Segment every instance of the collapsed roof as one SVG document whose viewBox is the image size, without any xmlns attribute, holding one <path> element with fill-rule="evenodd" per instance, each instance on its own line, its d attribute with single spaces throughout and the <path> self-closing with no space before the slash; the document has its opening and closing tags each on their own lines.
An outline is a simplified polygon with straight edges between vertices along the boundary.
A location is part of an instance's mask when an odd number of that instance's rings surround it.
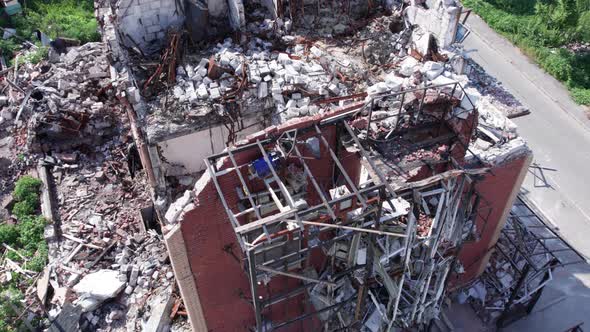
<svg viewBox="0 0 590 332">
<path fill-rule="evenodd" d="M 490 95 L 482 96 L 471 79 L 469 61 L 456 42 L 466 32 L 459 22 L 463 9 L 453 1 L 400 2 L 350 1 L 342 9 L 330 4 L 270 1 L 211 1 L 169 5 L 155 22 L 142 15 L 140 5 L 120 0 L 114 26 L 104 25 L 120 72 L 131 79 L 121 86 L 137 119 L 136 140 L 145 141 L 142 160 L 149 163 L 156 204 L 167 225 L 164 230 L 174 235 L 180 229 L 185 239 L 198 237 L 188 229 L 197 226 L 214 233 L 230 227 L 240 252 L 231 251 L 245 272 L 236 282 L 247 284 L 251 294 L 245 298 L 255 312 L 246 319 L 259 331 L 285 327 L 301 321 L 333 331 L 357 324 L 370 331 L 425 325 L 439 313 L 451 275 L 462 272 L 457 256 L 466 241 L 476 241 L 481 220 L 477 183 L 493 169 L 516 159 L 528 160 L 531 152 Z M 216 256 L 190 256 L 196 249 L 216 245 L 201 237 L 196 243 L 180 246 L 193 274 L 181 289 L 183 296 L 204 305 L 188 313 L 194 326 L 231 326 L 215 314 L 219 308 L 236 306 L 234 295 L 210 294 L 201 288 L 223 278 L 205 269 Z M 290 314 L 278 315 L 272 307 L 282 303 Z M 227 215 L 208 217 L 210 207 L 217 207 Z M 298 285 L 278 286 L 285 278 L 298 280 Z M 306 309 L 294 310 L 292 301 L 307 302 Z M 195 283 L 201 287 L 199 297 L 194 293 Z M 159 10 L 149 5 L 150 15 Z M 113 9 L 102 9 L 107 16 Z"/>
</svg>

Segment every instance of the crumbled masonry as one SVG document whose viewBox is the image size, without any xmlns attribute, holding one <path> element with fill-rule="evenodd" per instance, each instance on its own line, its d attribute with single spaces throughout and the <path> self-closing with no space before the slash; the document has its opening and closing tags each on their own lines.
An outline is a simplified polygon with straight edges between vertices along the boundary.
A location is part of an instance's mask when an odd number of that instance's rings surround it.
<svg viewBox="0 0 590 332">
<path fill-rule="evenodd" d="M 509 192 L 501 192 L 491 221 L 481 219 L 479 201 L 489 197 L 478 193 L 478 188 L 494 181 L 491 170 L 509 166 L 511 187 L 520 185 L 522 170 L 530 160 L 530 151 L 502 110 L 512 110 L 517 103 L 487 87 L 493 86 L 454 41 L 462 8 L 453 1 L 401 4 L 354 1 L 342 12 L 326 4 L 318 5 L 243 2 L 244 13 L 208 1 L 208 13 L 188 3 L 184 11 L 192 45 L 179 25 L 161 26 L 155 48 L 120 37 L 128 28 L 107 23 L 109 10 L 105 8 L 105 37 L 116 56 L 115 67 L 134 79 L 119 85 L 135 113 L 144 147 L 143 162 L 149 164 L 150 179 L 174 269 L 183 276 L 179 286 L 194 330 L 237 328 L 246 324 L 259 331 L 282 328 L 291 330 L 312 329 L 336 330 L 354 325 L 369 332 L 425 325 L 439 316 L 450 282 L 461 284 L 472 278 L 470 270 L 461 281 L 461 262 L 456 258 L 464 243 L 478 238 L 477 230 L 490 221 L 492 230 L 503 225 L 503 215 L 513 198 Z M 228 292 L 209 292 L 225 283 L 233 284 L 251 299 L 251 306 Z M 221 276 L 211 270 L 230 271 L 228 256 L 238 260 L 244 268 Z M 222 239 L 223 251 L 214 251 L 217 244 L 207 241 L 203 234 Z M 229 321 L 218 315 L 219 310 L 231 310 L 235 317 Z M 228 20 L 235 36 L 220 28 L 221 21 Z M 153 39 L 150 30 L 142 39 Z M 194 17 L 209 17 L 202 23 Z"/>
<path fill-rule="evenodd" d="M 7 71 L 0 100 L 0 215 L 11 221 L 11 183 L 22 174 L 35 173 L 44 180 L 42 212 L 49 222 L 44 232 L 49 248 L 49 264 L 39 274 L 0 258 L 0 283 L 10 283 L 13 273 L 36 282 L 26 291 L 22 309 L 28 323 L 40 317 L 43 328 L 91 331 L 371 331 L 421 330 L 443 320 L 449 301 L 470 302 L 488 322 L 508 320 L 511 309 L 533 303 L 555 268 L 563 264 L 567 257 L 551 254 L 552 249 L 576 255 L 561 242 L 546 246 L 544 220 L 528 220 L 536 212 L 516 196 L 533 155 L 510 118 L 530 112 L 471 59 L 460 43 L 470 31 L 462 24 L 466 11 L 456 0 L 349 0 L 343 1 L 215 0 L 119 0 L 94 2 L 103 41 L 70 48 L 64 55 L 50 51 L 47 61 Z M 502 253 L 514 253 L 515 263 Z"/>
</svg>

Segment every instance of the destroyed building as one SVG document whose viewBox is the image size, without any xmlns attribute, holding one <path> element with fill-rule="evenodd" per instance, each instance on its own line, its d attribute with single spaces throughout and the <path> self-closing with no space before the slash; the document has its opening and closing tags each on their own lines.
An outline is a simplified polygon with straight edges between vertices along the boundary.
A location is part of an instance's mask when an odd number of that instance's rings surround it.
<svg viewBox="0 0 590 332">
<path fill-rule="evenodd" d="M 461 22 L 462 8 L 456 1 L 384 1 L 354 0 L 338 2 L 261 0 L 153 1 L 120 1 L 98 5 L 97 14 L 112 56 L 112 77 L 117 77 L 120 101 L 126 106 L 138 152 L 152 188 L 152 197 L 190 323 L 195 331 L 345 330 L 351 328 L 374 332 L 427 325 L 440 314 L 447 294 L 481 275 L 508 216 L 533 155 L 513 124 L 470 78 L 470 66 L 458 43 L 467 32 Z"/>
</svg>

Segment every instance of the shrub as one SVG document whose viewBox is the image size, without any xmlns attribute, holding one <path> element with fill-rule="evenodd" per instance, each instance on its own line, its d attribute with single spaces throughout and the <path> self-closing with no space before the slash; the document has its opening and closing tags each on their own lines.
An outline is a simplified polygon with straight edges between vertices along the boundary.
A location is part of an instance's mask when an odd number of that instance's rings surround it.
<svg viewBox="0 0 590 332">
<path fill-rule="evenodd" d="M 7 244 L 11 246 L 15 246 L 17 243 L 19 236 L 19 232 L 17 226 L 13 225 L 2 224 L 4 225 L 0 225 L 0 243 L 4 243 Z"/>
<path fill-rule="evenodd" d="M 0 331 L 13 331 L 17 330 L 18 326 L 18 322 L 15 321 L 19 314 L 14 311 L 13 307 L 20 307 L 20 302 L 23 298 L 22 293 L 17 289 L 13 287 L 6 288 L 8 289 L 0 291 Z"/>
<path fill-rule="evenodd" d="M 28 175 L 22 177 L 16 182 L 14 191 L 13 192 L 13 197 L 18 201 L 22 201 L 32 196 L 38 196 L 39 190 L 42 184 L 40 180 Z"/>
<path fill-rule="evenodd" d="M 18 225 L 19 231 L 19 236 L 18 241 L 21 247 L 27 250 L 34 252 L 38 248 L 40 243 L 44 243 L 44 228 L 46 223 L 44 218 L 39 216 L 38 217 L 28 216 L 19 221 Z"/>
<path fill-rule="evenodd" d="M 580 39 L 586 42 L 590 42 L 590 11 L 586 11 L 580 15 L 580 17 L 578 21 L 578 25 L 577 32 L 579 35 Z"/>
<path fill-rule="evenodd" d="M 36 212 L 39 205 L 39 201 L 37 197 L 30 197 L 25 200 L 20 202 L 15 203 L 12 212 L 17 218 L 18 220 L 22 220 L 28 216 L 33 214 Z"/>
<path fill-rule="evenodd" d="M 49 51 L 48 47 L 47 47 L 40 46 L 35 49 L 28 52 L 25 56 L 17 58 L 19 59 L 19 63 L 27 63 L 36 64 L 40 62 L 47 57 Z"/>
<path fill-rule="evenodd" d="M 41 181 L 30 176 L 22 176 L 16 183 L 13 195 L 14 198 L 17 202 L 13 208 L 13 212 L 17 217 L 20 220 L 34 214 L 37 210 L 39 206 L 39 190 L 42 183 Z"/>
<path fill-rule="evenodd" d="M 13 38 L 11 38 L 4 40 L 5 39 L 0 39 L 0 55 L 7 57 L 9 59 L 11 59 L 17 51 L 21 49 L 21 44 Z"/>
<path fill-rule="evenodd" d="M 590 105 L 590 89 L 578 88 L 573 88 L 569 91 L 571 91 L 572 99 L 573 97 L 574 101 L 580 104 L 586 105 Z"/>
<path fill-rule="evenodd" d="M 40 29 L 52 38 L 63 37 L 78 39 L 83 43 L 97 41 L 100 39 L 97 22 L 94 16 L 92 2 L 84 1 L 77 3 L 73 0 L 65 0 L 53 2 L 36 2 L 33 6 L 33 10 L 29 12 L 27 17 L 28 25 Z"/>
<path fill-rule="evenodd" d="M 17 215 L 18 221 L 17 225 L 0 225 L 0 243 L 7 243 L 21 255 L 11 251 L 6 252 L 7 258 L 24 263 L 24 268 L 38 272 L 42 271 L 47 261 L 48 253 L 48 246 L 44 239 L 44 229 L 47 221 L 41 216 L 35 216 L 39 203 L 39 192 L 42 182 L 30 176 L 23 176 L 17 181 L 13 192 L 13 196 L 17 202 L 12 212 Z M 8 331 L 21 330 L 20 323 L 17 319 L 18 315 L 11 307 L 20 306 L 19 303 L 22 299 L 22 294 L 14 285 L 24 286 L 30 285 L 32 279 L 20 280 L 20 275 L 14 275 L 12 281 L 7 285 L 0 285 L 0 332 Z M 21 256 L 29 258 L 24 262 Z"/>
<path fill-rule="evenodd" d="M 557 49 L 559 50 L 542 51 L 538 53 L 540 55 L 538 60 L 542 66 L 547 72 L 561 81 L 566 82 L 570 79 L 570 77 L 572 70 L 571 61 L 571 57 L 570 52 L 564 49 Z"/>
<path fill-rule="evenodd" d="M 46 242 L 42 241 L 44 242 L 41 242 L 37 250 L 33 255 L 32 259 L 28 262 L 27 263 L 25 267 L 30 270 L 38 272 L 42 271 L 45 266 L 47 262 L 48 252 L 48 248 Z"/>
</svg>

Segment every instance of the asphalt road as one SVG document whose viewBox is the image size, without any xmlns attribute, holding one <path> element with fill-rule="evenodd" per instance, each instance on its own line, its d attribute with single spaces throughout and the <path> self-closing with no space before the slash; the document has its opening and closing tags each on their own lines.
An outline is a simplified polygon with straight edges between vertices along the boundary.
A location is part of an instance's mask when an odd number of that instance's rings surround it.
<svg viewBox="0 0 590 332">
<path fill-rule="evenodd" d="M 534 154 L 534 160 L 523 185 L 522 192 L 548 217 L 564 238 L 588 259 L 590 255 L 590 121 L 585 113 L 586 109 L 573 103 L 563 85 L 535 65 L 513 45 L 493 31 L 477 15 L 471 15 L 467 23 L 472 32 L 463 43 L 466 50 L 474 49 L 470 56 L 489 73 L 503 83 L 506 89 L 531 110 L 532 114 L 513 120 L 519 127 L 519 132 L 527 141 Z M 590 266 L 577 264 L 555 272 L 553 281 L 549 283 L 532 314 L 508 327 L 506 331 L 562 331 L 583 321 L 586 329 L 590 326 L 588 311 L 590 307 Z"/>
<path fill-rule="evenodd" d="M 475 49 L 470 56 L 490 74 L 495 77 L 518 99 L 531 110 L 533 114 L 513 120 L 518 125 L 520 135 L 526 139 L 534 154 L 534 160 L 523 185 L 523 190 L 527 197 L 536 204 L 559 229 L 566 239 L 583 254 L 590 258 L 590 122 L 584 113 L 584 108 L 573 102 L 562 85 L 535 65 L 514 46 L 491 30 L 479 17 L 471 15 L 466 25 L 473 31 L 464 42 L 465 50 Z"/>
</svg>

